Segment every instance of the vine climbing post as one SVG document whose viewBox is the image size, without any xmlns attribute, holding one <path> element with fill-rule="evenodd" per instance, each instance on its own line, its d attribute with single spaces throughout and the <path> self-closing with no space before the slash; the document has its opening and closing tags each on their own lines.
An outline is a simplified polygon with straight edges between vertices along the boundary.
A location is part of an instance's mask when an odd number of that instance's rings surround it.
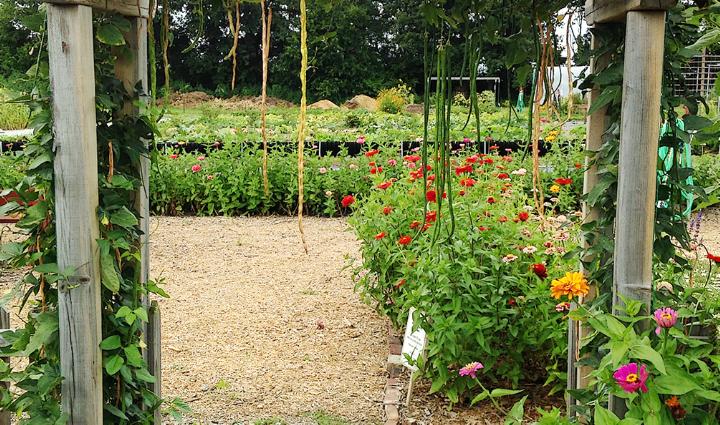
<svg viewBox="0 0 720 425">
<path fill-rule="evenodd" d="M 652 266 L 658 142 L 661 122 L 660 111 L 665 23 L 665 11 L 630 11 L 627 15 L 620 143 L 614 267 L 613 308 L 617 312 L 623 304 L 622 298 L 638 300 L 644 304 L 643 314 L 649 314 L 652 288 Z M 611 400 L 611 409 L 622 417 L 625 411 L 625 400 L 615 398 Z"/>
<path fill-rule="evenodd" d="M 115 65 L 115 74 L 122 83 L 129 96 L 125 103 L 122 111 L 124 115 L 137 117 L 139 113 L 138 105 L 133 102 L 136 89 L 140 90 L 140 103 L 148 104 L 148 24 L 149 16 L 129 17 L 131 25 L 130 31 L 124 34 L 127 49 L 118 49 L 119 53 Z M 139 240 L 141 257 L 140 262 L 139 283 L 144 286 L 148 284 L 150 263 L 149 236 L 149 220 L 150 216 L 149 191 L 150 157 L 144 154 L 139 160 L 138 168 L 140 179 L 140 185 L 135 194 L 135 208 L 139 215 L 140 229 L 142 233 Z M 157 379 L 153 386 L 153 391 L 157 396 L 161 396 L 159 361 L 160 363 L 159 341 L 153 341 L 160 336 L 159 308 L 155 302 L 151 310 L 148 297 L 145 293 L 142 300 L 143 307 L 149 311 L 149 315 L 158 320 L 150 320 L 142 327 L 146 340 L 147 349 L 143 350 L 144 356 L 148 363 L 148 371 Z M 149 0 L 140 0 L 140 10 L 149 9 Z M 155 414 L 155 423 L 161 423 L 160 410 L 156 409 Z M 149 147 L 148 140 L 144 140 L 145 148 Z"/>
<path fill-rule="evenodd" d="M 607 105 L 594 111 L 588 115 L 586 120 L 587 124 L 586 149 L 589 154 L 586 158 L 583 185 L 583 194 L 587 197 L 593 190 L 598 182 L 598 167 L 594 162 L 591 155 L 600 150 L 603 144 L 603 136 L 608 128 Z M 587 388 L 589 383 L 589 375 L 592 369 L 589 365 L 579 366 L 575 363 L 579 360 L 580 348 L 583 338 L 593 332 L 588 325 L 582 325 L 579 321 L 569 320 L 568 378 L 568 389 L 580 389 Z M 606 68 L 609 64 L 610 56 L 608 52 L 592 57 L 590 63 L 590 73 L 594 75 Z M 596 222 L 600 217 L 601 212 L 600 208 L 589 204 L 586 198 L 582 205 L 583 219 L 584 223 Z M 591 42 L 591 50 L 595 51 L 601 47 L 597 34 L 607 30 L 601 23 L 594 27 Z M 601 87 L 595 84 L 589 93 L 588 104 L 589 109 L 597 101 L 602 92 Z M 583 233 L 583 243 L 586 249 L 596 242 L 598 235 L 593 233 Z M 589 294 L 584 298 L 584 302 L 590 302 L 597 294 L 597 286 L 591 284 Z M 572 413 L 575 403 L 573 398 L 569 396 L 568 405 L 568 412 Z M 593 258 L 584 258 L 583 261 L 588 262 Z"/>
<path fill-rule="evenodd" d="M 47 8 L 49 68 L 53 98 L 55 160 L 54 165 L 56 214 L 57 262 L 60 270 L 73 269 L 72 277 L 58 284 L 59 326 L 62 384 L 62 409 L 68 416 L 68 425 L 100 425 L 103 421 L 102 359 L 99 345 L 101 337 L 100 278 L 98 241 L 99 229 L 97 210 L 99 203 L 93 43 L 92 8 L 81 5 L 59 5 L 49 4 Z"/>
</svg>

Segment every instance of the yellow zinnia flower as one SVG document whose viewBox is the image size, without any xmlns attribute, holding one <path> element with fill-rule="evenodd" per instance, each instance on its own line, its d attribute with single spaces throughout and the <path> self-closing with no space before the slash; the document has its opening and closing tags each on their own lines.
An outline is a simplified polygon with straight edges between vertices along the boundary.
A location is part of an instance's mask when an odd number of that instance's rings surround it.
<svg viewBox="0 0 720 425">
<path fill-rule="evenodd" d="M 561 188 L 559 185 L 553 185 L 550 187 L 550 191 L 554 193 L 556 193 L 560 192 Z"/>
<path fill-rule="evenodd" d="M 551 292 L 553 297 L 557 299 L 561 298 L 563 296 L 567 296 L 570 301 L 575 297 L 582 297 L 588 294 L 589 288 L 587 280 L 582 272 L 568 272 L 565 276 L 560 279 L 551 281 Z"/>
</svg>

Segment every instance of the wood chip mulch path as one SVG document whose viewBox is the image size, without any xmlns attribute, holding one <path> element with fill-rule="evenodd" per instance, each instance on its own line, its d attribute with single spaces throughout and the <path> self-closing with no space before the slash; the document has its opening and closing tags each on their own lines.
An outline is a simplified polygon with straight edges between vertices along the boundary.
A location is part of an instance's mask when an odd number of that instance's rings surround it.
<svg viewBox="0 0 720 425">
<path fill-rule="evenodd" d="M 308 417 L 319 412 L 356 424 L 374 424 L 382 421 L 382 402 L 387 354 L 387 323 L 359 299 L 347 269 L 345 255 L 357 256 L 359 244 L 342 219 L 305 218 L 305 230 L 310 251 L 306 256 L 300 242 L 296 219 L 290 217 L 228 218 L 162 217 L 153 219 L 151 225 L 151 278 L 165 278 L 165 289 L 172 298 L 160 301 L 162 318 L 163 397 L 178 397 L 189 402 L 195 423 L 210 424 L 245 423 L 268 417 L 284 418 L 288 423 L 313 423 Z"/>
</svg>

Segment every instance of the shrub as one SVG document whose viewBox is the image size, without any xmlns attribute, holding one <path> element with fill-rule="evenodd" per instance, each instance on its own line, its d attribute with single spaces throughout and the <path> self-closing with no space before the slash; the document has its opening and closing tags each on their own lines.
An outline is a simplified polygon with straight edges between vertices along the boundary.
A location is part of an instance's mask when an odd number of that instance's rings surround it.
<svg viewBox="0 0 720 425">
<path fill-rule="evenodd" d="M 15 96 L 11 94 L 11 93 L 0 88 L 0 129 L 9 130 L 15 130 L 27 128 L 28 121 L 30 114 L 29 108 L 25 105 L 20 103 L 12 103 L 11 101 Z"/>
<path fill-rule="evenodd" d="M 379 109 L 384 112 L 396 114 L 402 111 L 406 104 L 412 101 L 412 95 L 408 86 L 401 83 L 398 86 L 380 91 L 377 98 Z"/>
<path fill-rule="evenodd" d="M 576 268 L 578 264 L 562 255 L 574 249 L 577 224 L 570 218 L 549 215 L 542 221 L 529 205 L 533 201 L 529 191 L 532 177 L 507 157 L 474 155 L 462 159 L 451 180 L 452 212 L 446 200 L 439 209 L 435 200 L 442 198 L 433 192 L 425 193 L 422 177 L 416 168 L 393 182 L 386 176 L 375 176 L 371 193 L 359 203 L 351 222 L 362 242 L 363 265 L 356 270 L 357 286 L 366 300 L 391 319 L 396 326 L 403 326 L 410 308 L 416 308 L 415 322 L 427 332 L 427 355 L 419 363 L 422 373 L 432 380 L 432 392 L 443 390 L 452 402 L 457 402 L 474 389 L 476 384 L 458 376 L 459 366 L 479 360 L 485 365 L 485 378 L 496 381 L 508 380 L 517 385 L 520 380 L 543 382 L 549 375 L 559 378 L 563 372 L 555 369 L 565 355 L 566 329 L 563 313 L 556 311 L 556 301 L 549 296 L 550 281 Z M 384 190 L 380 184 L 389 181 L 391 185 Z M 497 170 L 496 166 L 507 167 L 507 171 Z"/>
<path fill-rule="evenodd" d="M 699 187 L 703 188 L 708 199 L 696 197 L 696 206 L 705 207 L 720 203 L 720 156 L 713 154 L 705 154 L 700 156 L 693 156 L 693 174 L 694 184 Z"/>
<path fill-rule="evenodd" d="M 18 158 L 12 155 L 0 155 L 0 193 L 5 189 L 9 189 L 13 188 L 22 180 L 23 176 Z"/>
<path fill-rule="evenodd" d="M 481 113 L 491 113 L 497 111 L 496 98 L 495 93 L 489 90 L 485 90 L 478 94 L 478 108 Z"/>
</svg>

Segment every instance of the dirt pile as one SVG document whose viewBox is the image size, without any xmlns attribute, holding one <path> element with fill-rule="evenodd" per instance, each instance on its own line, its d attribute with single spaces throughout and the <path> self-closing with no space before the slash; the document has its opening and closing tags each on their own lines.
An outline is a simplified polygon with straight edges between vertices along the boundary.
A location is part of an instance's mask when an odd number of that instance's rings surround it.
<svg viewBox="0 0 720 425">
<path fill-rule="evenodd" d="M 369 111 L 376 111 L 378 108 L 378 104 L 376 100 L 366 95 L 357 95 L 345 103 L 344 106 L 350 109 L 354 109 L 361 108 L 365 109 Z"/>
</svg>

